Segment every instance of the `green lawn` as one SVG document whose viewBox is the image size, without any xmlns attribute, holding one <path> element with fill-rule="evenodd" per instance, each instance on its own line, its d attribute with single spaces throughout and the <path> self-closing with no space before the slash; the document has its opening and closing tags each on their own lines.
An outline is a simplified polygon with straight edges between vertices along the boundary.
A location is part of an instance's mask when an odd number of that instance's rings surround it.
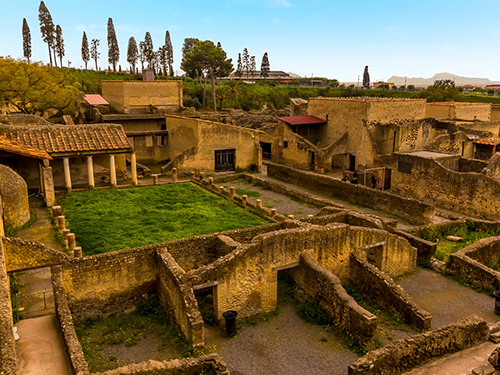
<svg viewBox="0 0 500 375">
<path fill-rule="evenodd" d="M 191 183 L 182 183 L 130 189 L 110 190 L 99 190 L 69 194 L 61 198 L 59 202 L 68 221 L 68 226 L 76 236 L 77 245 L 82 247 L 84 255 L 90 255 L 174 240 L 199 235 L 257 226 L 269 223 L 269 221 Z"/>
</svg>

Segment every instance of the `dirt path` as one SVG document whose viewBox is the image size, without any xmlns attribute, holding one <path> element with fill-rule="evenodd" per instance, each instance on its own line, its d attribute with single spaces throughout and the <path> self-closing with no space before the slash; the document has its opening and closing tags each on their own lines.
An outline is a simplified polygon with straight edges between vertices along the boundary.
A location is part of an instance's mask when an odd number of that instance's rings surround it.
<svg viewBox="0 0 500 375">
<path fill-rule="evenodd" d="M 255 326 L 247 326 L 239 330 L 235 338 L 227 339 L 223 324 L 221 329 L 205 325 L 205 340 L 207 345 L 215 345 L 223 359 L 227 363 L 232 375 L 302 375 L 306 374 L 325 375 L 347 375 L 347 366 L 359 357 L 341 345 L 338 337 L 332 332 L 325 331 L 322 327 L 304 322 L 298 315 L 292 303 L 286 302 L 280 304 L 280 314 L 267 322 L 260 322 Z"/>
<path fill-rule="evenodd" d="M 17 237 L 24 239 L 32 240 L 36 240 L 43 243 L 49 247 L 56 250 L 63 251 L 63 246 L 58 242 L 56 240 L 55 234 L 56 232 L 52 225 L 50 216 L 45 207 L 39 207 L 36 211 L 36 219 L 34 223 L 29 227 L 21 230 L 17 233 Z"/>
<path fill-rule="evenodd" d="M 16 347 L 19 375 L 46 375 L 50 374 L 65 375 L 71 375 L 72 371 L 69 360 L 66 353 L 62 337 L 55 316 L 46 316 L 32 319 L 23 320 L 17 323 L 19 338 L 16 342 Z"/>
</svg>

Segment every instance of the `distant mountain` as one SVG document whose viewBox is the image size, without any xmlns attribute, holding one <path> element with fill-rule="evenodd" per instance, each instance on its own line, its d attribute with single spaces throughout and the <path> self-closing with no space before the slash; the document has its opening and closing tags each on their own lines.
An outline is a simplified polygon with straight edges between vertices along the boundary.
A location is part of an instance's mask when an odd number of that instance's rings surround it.
<svg viewBox="0 0 500 375">
<path fill-rule="evenodd" d="M 494 84 L 499 84 L 500 82 L 496 81 L 491 81 L 487 78 L 478 78 L 464 77 L 456 75 L 449 73 L 444 72 L 442 73 L 436 73 L 433 77 L 429 78 L 413 77 L 406 77 L 406 85 L 413 85 L 417 87 L 426 87 L 434 84 L 435 81 L 438 80 L 450 79 L 455 81 L 456 86 L 470 85 L 483 87 L 487 85 Z M 399 86 L 405 85 L 405 77 L 395 76 L 391 76 L 387 81 L 395 84 Z"/>
</svg>

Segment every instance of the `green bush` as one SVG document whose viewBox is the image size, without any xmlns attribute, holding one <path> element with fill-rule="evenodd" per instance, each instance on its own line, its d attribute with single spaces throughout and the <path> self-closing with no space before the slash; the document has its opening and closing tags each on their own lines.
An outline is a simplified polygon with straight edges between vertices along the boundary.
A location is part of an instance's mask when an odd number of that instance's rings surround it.
<svg viewBox="0 0 500 375">
<path fill-rule="evenodd" d="M 332 320 L 328 313 L 325 309 L 320 306 L 318 301 L 314 299 L 308 299 L 298 305 L 298 312 L 301 317 L 306 321 L 314 324 L 321 325 L 327 325 L 332 323 Z"/>
</svg>

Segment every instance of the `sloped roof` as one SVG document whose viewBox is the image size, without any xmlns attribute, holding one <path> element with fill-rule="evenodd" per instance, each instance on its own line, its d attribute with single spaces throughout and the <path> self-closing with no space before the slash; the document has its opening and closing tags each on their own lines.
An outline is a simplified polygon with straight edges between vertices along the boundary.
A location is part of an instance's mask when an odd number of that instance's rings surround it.
<svg viewBox="0 0 500 375">
<path fill-rule="evenodd" d="M 278 117 L 279 120 L 281 120 L 290 125 L 296 125 L 315 124 L 322 124 L 326 123 L 326 121 L 315 116 L 291 116 L 289 117 Z"/>
<path fill-rule="evenodd" d="M 500 138 L 484 138 L 474 142 L 476 144 L 488 145 L 493 146 L 500 144 Z"/>
<path fill-rule="evenodd" d="M 46 151 L 40 149 L 25 145 L 19 142 L 10 139 L 4 136 L 0 135 L 0 150 L 3 151 L 39 159 L 53 159 Z"/>
<path fill-rule="evenodd" d="M 93 105 L 109 105 L 109 104 L 101 95 L 97 94 L 86 94 L 85 96 L 85 100 L 86 100 L 88 104 Z"/>
<path fill-rule="evenodd" d="M 97 124 L 95 125 L 72 125 L 30 126 L 0 125 L 0 134 L 9 139 L 14 141 L 23 146 L 26 146 L 45 151 L 52 156 L 56 156 L 63 153 L 74 153 L 98 151 L 129 152 L 132 150 L 122 126 L 117 124 Z"/>
</svg>

